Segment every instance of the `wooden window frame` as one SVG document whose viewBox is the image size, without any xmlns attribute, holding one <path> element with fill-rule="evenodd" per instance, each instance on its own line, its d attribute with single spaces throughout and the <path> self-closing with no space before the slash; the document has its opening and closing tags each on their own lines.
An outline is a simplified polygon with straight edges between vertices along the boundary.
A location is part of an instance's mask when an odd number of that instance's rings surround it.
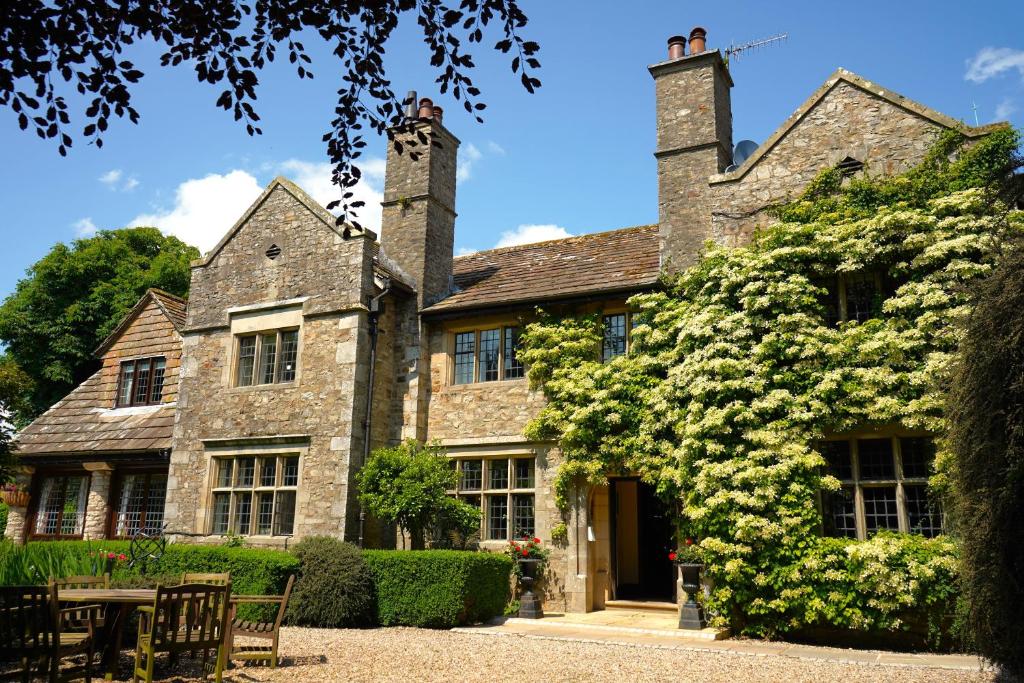
<svg viewBox="0 0 1024 683">
<path fill-rule="evenodd" d="M 891 530 L 903 533 L 915 533 L 910 527 L 910 521 L 904 486 L 921 486 L 928 487 L 928 475 L 912 477 L 904 476 L 903 467 L 902 439 L 931 438 L 927 436 L 900 434 L 890 436 L 865 434 L 855 436 L 825 439 L 828 441 L 842 441 L 849 444 L 851 479 L 839 479 L 842 488 L 852 488 L 854 493 L 854 508 L 856 535 L 856 540 L 867 540 L 869 536 L 867 529 L 864 490 L 875 488 L 895 488 L 898 528 Z M 860 442 L 874 439 L 886 439 L 890 441 L 893 457 L 894 477 L 883 479 L 861 479 Z M 940 520 L 939 534 L 943 533 L 946 526 L 945 516 L 940 507 L 938 512 Z M 822 501 L 822 515 L 829 514 Z"/>
<path fill-rule="evenodd" d="M 839 273 L 834 276 L 830 287 L 826 284 L 827 291 L 837 318 L 831 322 L 836 325 L 850 321 L 847 289 L 851 276 L 863 274 L 872 276 L 874 283 L 876 296 L 884 301 L 886 297 L 886 278 L 881 270 L 870 270 L 865 273 Z"/>
<path fill-rule="evenodd" d="M 506 374 L 507 369 L 506 364 L 506 336 L 510 334 L 510 330 L 520 330 L 521 336 L 522 326 L 513 324 L 494 324 L 472 329 L 455 330 L 450 333 L 450 343 L 448 383 L 453 386 L 464 386 L 477 384 L 488 385 L 505 382 L 521 381 L 526 379 L 526 370 L 525 365 L 517 355 L 517 359 L 522 367 L 522 373 L 511 377 Z M 498 330 L 497 378 L 492 380 L 480 380 L 481 348 L 481 333 L 494 331 Z M 474 339 L 472 371 L 470 380 L 458 383 L 456 366 L 457 350 L 457 337 L 464 334 L 472 334 Z"/>
<path fill-rule="evenodd" d="M 236 534 L 248 538 L 285 538 L 294 536 L 297 521 L 298 493 L 302 477 L 302 452 L 284 451 L 272 453 L 239 453 L 214 456 L 211 460 L 212 476 L 208 510 L 209 510 L 208 530 L 209 536 L 225 536 L 235 533 L 236 523 L 238 494 L 250 494 L 249 520 L 248 533 Z M 278 493 L 292 493 L 294 506 L 292 510 L 292 532 L 287 534 L 276 533 Z M 256 533 L 258 512 L 256 504 L 257 498 L 260 493 L 271 493 L 273 497 L 269 534 Z M 228 496 L 228 507 L 227 530 L 223 532 L 215 531 L 214 502 L 218 494 Z M 252 485 L 247 486 L 238 484 L 239 460 L 254 460 Z M 275 461 L 274 485 L 265 486 L 261 484 L 262 468 L 261 461 L 273 458 Z M 295 484 L 284 485 L 285 469 L 285 460 L 295 458 L 297 462 Z M 231 482 L 225 486 L 219 485 L 219 470 L 222 461 L 232 460 Z"/>
<path fill-rule="evenodd" d="M 533 504 L 533 535 L 537 535 L 537 460 L 535 455 L 528 455 L 520 453 L 479 455 L 469 453 L 456 456 L 448 455 L 458 474 L 456 488 L 448 490 L 447 494 L 461 500 L 470 496 L 480 498 L 480 539 L 482 543 L 506 543 L 520 537 L 515 535 L 514 522 L 514 501 L 517 496 L 532 496 Z M 505 496 L 506 506 L 506 527 L 504 536 L 500 538 L 491 538 L 490 530 L 489 499 L 498 496 Z M 462 470 L 464 461 L 482 461 L 480 489 L 462 489 Z M 518 487 L 515 478 L 515 465 L 518 460 L 532 461 L 533 475 L 533 487 Z M 491 474 L 493 463 L 505 461 L 506 487 L 491 488 Z"/>
<path fill-rule="evenodd" d="M 290 326 L 284 328 L 240 333 L 234 334 L 233 347 L 234 360 L 232 370 L 232 386 L 239 388 L 248 388 L 295 384 L 299 377 L 299 360 L 301 353 L 301 326 Z M 243 339 L 255 338 L 252 375 L 251 382 L 243 384 L 240 380 L 241 362 L 241 347 Z M 282 379 L 283 372 L 282 357 L 284 335 L 295 332 L 295 348 L 294 367 L 291 379 Z M 273 380 L 269 382 L 263 382 L 263 369 L 262 365 L 264 337 L 275 335 Z"/>
<path fill-rule="evenodd" d="M 148 356 L 140 358 L 121 361 L 118 367 L 118 375 L 114 406 L 116 408 L 135 407 L 159 405 L 163 402 L 164 387 L 166 386 L 167 371 L 166 356 Z M 139 366 L 144 363 L 147 365 L 148 383 L 145 400 L 141 401 L 136 400 L 139 372 Z M 133 383 L 128 402 L 122 404 L 122 393 L 125 370 L 130 365 L 133 369 Z M 156 369 L 155 365 L 158 360 L 164 362 L 160 396 L 154 398 L 154 385 L 153 378 Z"/>
<path fill-rule="evenodd" d="M 599 350 L 599 358 L 602 363 L 606 363 L 622 355 L 628 355 L 631 345 L 631 333 L 633 325 L 633 316 L 629 310 L 604 312 L 601 317 L 601 346 Z M 605 356 L 605 336 L 606 324 L 607 318 L 622 316 L 624 320 L 624 350 L 622 354 L 617 354 L 607 358 Z"/>
<path fill-rule="evenodd" d="M 62 540 L 83 540 L 85 525 L 88 513 L 88 500 L 91 489 L 91 473 L 83 469 L 62 468 L 37 472 L 31 484 L 31 494 L 30 499 L 31 513 L 28 517 L 24 537 L 31 541 Z M 72 477 L 84 477 L 87 481 L 85 495 L 86 504 L 83 510 L 82 528 L 84 532 L 76 534 L 47 534 L 35 532 L 42 502 L 41 497 L 44 481 L 48 479 L 66 479 Z M 58 515 L 56 527 L 60 529 L 63 519 L 63 510 Z"/>
<path fill-rule="evenodd" d="M 131 467 L 115 470 L 115 474 L 108 506 L 109 512 L 107 523 L 107 538 L 126 540 L 133 538 L 129 535 L 121 535 L 117 533 L 118 520 L 125 479 L 130 476 L 144 476 L 146 481 L 145 488 L 146 492 L 138 529 L 145 531 L 146 525 L 146 518 L 150 494 L 150 479 L 154 476 L 168 476 L 168 470 L 166 466 L 161 468 L 147 467 Z M 166 506 L 167 494 L 167 489 L 165 483 L 164 502 Z M 166 521 L 162 514 L 161 520 Z"/>
</svg>

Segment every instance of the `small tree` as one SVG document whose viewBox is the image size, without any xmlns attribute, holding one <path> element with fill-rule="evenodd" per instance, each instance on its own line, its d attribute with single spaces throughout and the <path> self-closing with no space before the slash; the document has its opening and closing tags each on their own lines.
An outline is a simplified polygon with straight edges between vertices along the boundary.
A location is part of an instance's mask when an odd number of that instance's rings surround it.
<svg viewBox="0 0 1024 683">
<path fill-rule="evenodd" d="M 374 450 L 357 477 L 361 504 L 371 513 L 384 520 L 395 523 L 411 537 L 412 548 L 423 548 L 425 531 L 437 524 L 455 524 L 462 533 L 469 533 L 479 518 L 479 512 L 470 506 L 447 496 L 445 492 L 456 487 L 457 474 L 449 465 L 443 449 L 434 445 L 425 445 L 409 439 L 398 446 Z"/>
</svg>

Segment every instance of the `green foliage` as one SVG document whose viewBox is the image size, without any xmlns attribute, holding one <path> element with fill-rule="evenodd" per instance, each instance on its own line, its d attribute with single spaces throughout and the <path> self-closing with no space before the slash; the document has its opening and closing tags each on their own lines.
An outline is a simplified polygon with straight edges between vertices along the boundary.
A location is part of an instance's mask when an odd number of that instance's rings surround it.
<svg viewBox="0 0 1024 683">
<path fill-rule="evenodd" d="M 433 445 L 423 445 L 411 439 L 397 446 L 375 450 L 357 475 L 361 503 L 369 512 L 386 521 L 393 522 L 410 534 L 414 548 L 422 548 L 426 531 L 432 526 L 449 526 L 465 534 L 478 525 L 479 512 L 466 504 L 447 497 L 446 491 L 455 488 L 457 476 L 441 448 Z"/>
<path fill-rule="evenodd" d="M 9 511 L 9 509 L 7 505 L 0 500 L 0 538 L 3 538 L 7 523 Z"/>
<path fill-rule="evenodd" d="M 955 546 L 946 541 L 891 536 L 842 546 L 820 537 L 819 491 L 837 488 L 838 481 L 822 473 L 823 459 L 813 446 L 826 433 L 847 431 L 866 424 L 890 424 L 942 434 L 945 428 L 944 388 L 971 306 L 968 286 L 993 271 L 1004 235 L 1024 230 L 1024 217 L 999 201 L 999 175 L 1015 164 L 1016 133 L 1005 129 L 966 148 L 956 135 L 942 136 L 924 164 L 900 176 L 843 181 L 837 172 L 824 172 L 798 201 L 775 210 L 782 221 L 761 231 L 747 247 L 729 249 L 711 244 L 697 266 L 666 282 L 663 290 L 630 299 L 636 314 L 630 353 L 602 364 L 597 353 L 598 319 L 543 317 L 524 331 L 531 385 L 542 388 L 550 402 L 526 431 L 528 438 L 557 438 L 563 457 L 555 487 L 563 508 L 573 486 L 605 484 L 609 474 L 635 472 L 668 500 L 681 500 L 680 535 L 696 538 L 714 588 L 705 604 L 710 613 L 746 635 L 772 636 L 805 626 L 826 625 L 864 630 L 909 628 L 905 601 L 889 589 L 901 585 L 925 601 L 930 627 L 939 628 L 953 611 Z M 837 273 L 880 273 L 889 284 L 877 318 L 830 325 L 825 306 Z"/>
<path fill-rule="evenodd" d="M 1024 678 L 1024 630 L 1020 625 L 1024 610 L 1024 548 L 1021 531 L 1021 515 L 1024 510 L 1024 254 L 1019 245 L 979 287 L 977 305 L 969 319 L 962 354 L 956 366 L 949 399 L 949 457 L 942 464 L 950 483 L 950 512 L 961 539 L 966 613 L 965 620 L 982 655 Z"/>
<path fill-rule="evenodd" d="M 98 365 L 92 353 L 148 288 L 158 288 L 182 296 L 188 293 L 190 275 L 189 262 L 200 255 L 198 250 L 172 237 L 163 236 L 156 228 L 139 228 L 99 232 L 96 236 L 76 241 L 69 247 L 61 242 L 30 268 L 13 293 L 0 306 L 0 340 L 7 345 L 7 355 L 34 383 L 25 394 L 27 406 L 15 406 L 16 421 L 24 424 L 61 398 L 95 371 Z"/>
<path fill-rule="evenodd" d="M 549 561 L 550 549 L 543 546 L 539 538 L 525 536 L 520 540 L 510 540 L 505 549 L 505 555 L 509 557 L 513 564 L 513 574 L 520 580 L 523 576 L 523 568 L 520 563 L 520 559 L 530 559 L 538 561 L 532 576 L 538 578 L 542 577 Z"/>
<path fill-rule="evenodd" d="M 28 397 L 31 393 L 32 383 L 29 377 L 5 353 L 0 355 L 0 484 L 10 479 L 12 466 L 11 445 L 13 433 L 11 420 L 15 419 L 17 415 L 23 414 L 29 410 Z"/>
<path fill-rule="evenodd" d="M 292 551 L 301 564 L 301 571 L 291 597 L 288 615 L 291 624 L 333 628 L 367 626 L 374 622 L 374 593 L 373 578 L 360 550 L 354 545 L 326 536 L 304 538 Z"/>
<path fill-rule="evenodd" d="M 125 541 L 105 541 L 100 543 L 85 541 L 51 542 L 33 542 L 21 546 L 5 539 L 0 545 L 0 585 L 34 585 L 43 584 L 50 578 L 77 575 L 101 575 L 106 569 L 105 553 L 111 552 L 117 554 L 127 553 L 130 543 Z M 118 570 L 124 571 L 123 564 Z"/>
<path fill-rule="evenodd" d="M 377 596 L 377 622 L 384 626 L 400 625 L 433 628 L 445 628 L 484 621 L 502 614 L 509 599 L 509 580 L 512 564 L 508 557 L 496 553 L 429 550 L 425 551 L 365 551 L 364 555 L 373 577 Z"/>
</svg>

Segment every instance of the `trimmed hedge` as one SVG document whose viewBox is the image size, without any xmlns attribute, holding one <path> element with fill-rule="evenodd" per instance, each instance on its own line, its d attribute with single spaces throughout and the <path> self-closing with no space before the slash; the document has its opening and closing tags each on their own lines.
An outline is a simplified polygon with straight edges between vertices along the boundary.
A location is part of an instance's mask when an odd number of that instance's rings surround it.
<svg viewBox="0 0 1024 683">
<path fill-rule="evenodd" d="M 512 563 L 508 557 L 495 553 L 437 550 L 415 551 L 364 551 L 364 556 L 373 576 L 377 595 L 377 622 L 385 626 L 399 625 L 434 628 L 445 628 L 488 620 L 501 614 L 509 598 Z"/>
<path fill-rule="evenodd" d="M 288 611 L 289 624 L 337 628 L 373 625 L 375 615 L 373 578 L 358 547 L 332 537 L 314 536 L 305 538 L 294 547 L 293 552 L 301 563 L 300 575 L 292 594 Z"/>
</svg>

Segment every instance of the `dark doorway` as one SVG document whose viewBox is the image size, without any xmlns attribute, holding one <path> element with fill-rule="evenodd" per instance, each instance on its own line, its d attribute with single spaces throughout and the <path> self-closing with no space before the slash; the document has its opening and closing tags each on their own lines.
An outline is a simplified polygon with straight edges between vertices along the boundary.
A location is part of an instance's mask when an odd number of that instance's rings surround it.
<svg viewBox="0 0 1024 683">
<path fill-rule="evenodd" d="M 625 600 L 644 600 L 673 602 L 675 598 L 675 581 L 672 562 L 667 558 L 673 543 L 673 526 L 670 510 L 655 494 L 654 487 L 632 478 L 611 480 L 611 492 L 613 557 L 616 587 L 615 598 Z"/>
</svg>

